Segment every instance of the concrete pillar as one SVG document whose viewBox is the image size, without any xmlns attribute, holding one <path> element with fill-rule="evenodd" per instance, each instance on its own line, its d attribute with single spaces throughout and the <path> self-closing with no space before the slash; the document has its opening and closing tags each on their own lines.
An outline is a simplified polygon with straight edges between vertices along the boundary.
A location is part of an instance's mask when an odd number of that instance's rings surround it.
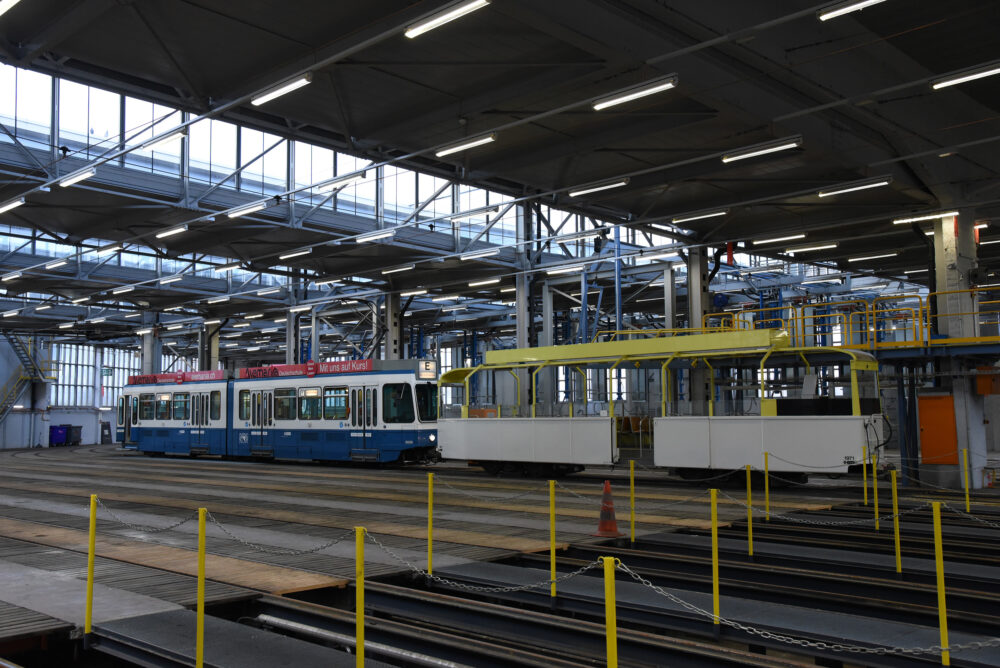
<svg viewBox="0 0 1000 668">
<path fill-rule="evenodd" d="M 710 302 L 710 293 L 708 287 L 709 261 L 707 250 L 703 248 L 696 248 L 689 251 L 687 266 L 688 292 L 688 323 L 691 328 L 701 327 L 703 316 Z M 688 391 L 691 399 L 691 410 L 693 415 L 708 415 L 709 382 L 708 371 L 702 364 L 699 367 L 691 371 Z"/>
<path fill-rule="evenodd" d="M 214 370 L 218 368 L 219 354 L 219 340 L 220 328 L 216 325 L 209 325 L 204 327 L 199 336 L 199 347 L 198 370 Z"/>
<path fill-rule="evenodd" d="M 285 364 L 295 364 L 297 361 L 298 337 L 298 314 L 288 310 L 286 313 L 286 327 Z"/>
<path fill-rule="evenodd" d="M 386 295 L 382 310 L 383 326 L 386 332 L 383 339 L 383 360 L 397 360 L 402 359 L 402 350 L 400 308 L 400 298 L 398 293 L 391 293 Z"/>
<path fill-rule="evenodd" d="M 673 329 L 676 325 L 676 298 L 675 271 L 672 263 L 668 268 L 664 270 L 663 279 L 664 301 L 664 329 Z"/>
<path fill-rule="evenodd" d="M 162 367 L 162 343 L 158 336 L 153 333 L 142 335 L 141 365 L 142 373 L 146 375 L 161 373 Z"/>
</svg>

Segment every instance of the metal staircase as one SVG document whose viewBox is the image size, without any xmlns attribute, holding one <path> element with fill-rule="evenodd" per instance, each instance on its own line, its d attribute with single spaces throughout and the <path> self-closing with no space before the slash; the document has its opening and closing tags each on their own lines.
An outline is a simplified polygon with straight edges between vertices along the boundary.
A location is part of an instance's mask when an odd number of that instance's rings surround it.
<svg viewBox="0 0 1000 668">
<path fill-rule="evenodd" d="M 0 332 L 14 351 L 19 363 L 7 382 L 0 390 L 0 425 L 4 421 L 24 391 L 34 382 L 50 382 L 54 380 L 49 365 L 39 363 L 36 359 L 31 342 L 26 341 L 16 334 L 9 332 Z"/>
</svg>

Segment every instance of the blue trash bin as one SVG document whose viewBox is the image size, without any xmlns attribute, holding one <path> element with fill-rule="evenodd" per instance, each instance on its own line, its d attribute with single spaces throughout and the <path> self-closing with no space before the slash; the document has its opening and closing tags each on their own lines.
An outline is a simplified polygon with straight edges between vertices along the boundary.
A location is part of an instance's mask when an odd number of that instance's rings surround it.
<svg viewBox="0 0 1000 668">
<path fill-rule="evenodd" d="M 64 425 L 51 425 L 49 431 L 49 446 L 66 445 L 68 428 Z"/>
</svg>

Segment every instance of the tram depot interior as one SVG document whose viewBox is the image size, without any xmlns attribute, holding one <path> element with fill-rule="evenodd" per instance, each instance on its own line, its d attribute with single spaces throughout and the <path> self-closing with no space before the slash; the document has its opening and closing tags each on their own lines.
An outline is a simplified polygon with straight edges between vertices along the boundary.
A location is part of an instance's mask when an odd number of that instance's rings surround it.
<svg viewBox="0 0 1000 668">
<path fill-rule="evenodd" d="M 1000 217 L 1000 4 L 994 0 L 695 1 L 691 0 L 370 0 L 366 2 L 175 0 L 0 0 L 0 666 L 625 665 L 1000 665 Z"/>
</svg>

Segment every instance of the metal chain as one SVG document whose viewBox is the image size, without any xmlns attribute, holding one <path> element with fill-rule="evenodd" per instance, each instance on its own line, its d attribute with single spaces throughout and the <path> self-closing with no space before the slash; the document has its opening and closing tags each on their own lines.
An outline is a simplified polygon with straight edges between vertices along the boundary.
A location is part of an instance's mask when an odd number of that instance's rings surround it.
<svg viewBox="0 0 1000 668">
<path fill-rule="evenodd" d="M 714 476 L 704 478 L 690 479 L 681 478 L 681 482 L 707 482 L 716 480 L 730 476 L 743 469 L 733 469 Z M 658 468 L 648 467 L 636 461 L 636 463 L 639 467 L 647 471 L 654 472 L 663 472 L 663 468 Z"/>
<path fill-rule="evenodd" d="M 656 585 L 633 570 L 623 563 L 618 562 L 617 567 L 641 584 L 689 611 L 734 629 L 762 638 L 805 648 L 846 653 L 883 655 L 896 654 L 917 655 L 939 653 L 945 650 L 952 651 L 981 649 L 987 647 L 1000 646 L 1000 638 L 992 638 L 982 641 L 951 645 L 947 648 L 938 645 L 920 648 L 892 647 L 867 647 L 821 641 L 811 641 L 757 628 L 719 616 L 684 600 Z"/>
<path fill-rule="evenodd" d="M 797 466 L 808 469 L 831 469 L 842 468 L 850 464 L 841 464 L 829 466 L 816 466 L 803 464 L 785 459 L 773 453 L 768 453 L 769 457 L 791 465 Z"/>
<path fill-rule="evenodd" d="M 523 492 L 507 496 L 488 496 L 476 494 L 451 485 L 448 481 L 435 475 L 435 482 L 440 482 L 446 487 L 453 491 L 468 497 L 486 501 L 506 501 L 518 499 L 533 494 L 538 493 L 543 490 L 543 485 L 536 488 L 531 488 Z"/>
<path fill-rule="evenodd" d="M 301 550 L 296 550 L 280 548 L 275 548 L 250 542 L 238 536 L 231 531 L 209 512 L 206 517 L 230 538 L 249 548 L 266 554 L 290 556 L 296 556 L 310 554 L 318 552 L 330 547 L 348 537 L 354 534 L 354 530 L 351 529 L 324 543 L 315 547 Z"/>
<path fill-rule="evenodd" d="M 366 530 L 366 534 L 372 543 L 416 574 L 423 576 L 437 583 L 457 588 L 466 591 L 484 593 L 502 593 L 517 592 L 548 587 L 553 584 L 563 582 L 586 572 L 596 567 L 601 563 L 600 558 L 586 564 L 575 571 L 561 575 L 553 580 L 546 580 L 524 585 L 494 586 L 496 587 L 472 585 L 448 579 L 428 572 L 400 555 L 380 541 Z"/>
<path fill-rule="evenodd" d="M 154 527 L 141 525 L 128 522 L 103 503 L 99 496 L 97 500 L 98 505 L 113 519 L 128 528 L 146 533 L 158 533 L 167 531 L 174 529 L 187 522 L 197 518 L 197 511 L 194 512 L 170 525 L 163 527 Z"/>
<path fill-rule="evenodd" d="M 691 502 L 691 501 L 702 500 L 706 499 L 705 493 L 700 493 L 680 500 L 658 505 L 648 505 L 650 506 L 643 505 L 642 510 L 645 511 L 655 511 Z M 639 510 L 638 506 L 636 506 L 635 510 Z"/>
<path fill-rule="evenodd" d="M 979 517 L 975 515 L 956 508 L 943 501 L 942 506 L 947 509 L 959 515 L 966 517 L 989 527 L 996 529 L 1000 529 L 1000 523 L 992 522 Z"/>
<path fill-rule="evenodd" d="M 745 508 L 750 509 L 773 518 L 803 524 L 819 526 L 842 526 L 861 525 L 876 522 L 874 517 L 857 520 L 837 521 L 830 521 L 814 520 L 791 516 L 791 514 L 781 514 L 769 513 L 764 509 L 748 505 L 742 501 L 720 490 L 721 495 Z M 877 517 L 879 521 L 887 521 L 910 514 L 918 512 L 929 506 L 929 502 L 919 506 L 892 514 Z M 795 510 L 790 512 L 799 512 Z"/>
<path fill-rule="evenodd" d="M 592 498 L 579 494 L 565 486 L 558 480 L 556 480 L 556 486 L 562 490 L 579 499 L 584 501 L 591 502 L 594 500 Z"/>
</svg>

